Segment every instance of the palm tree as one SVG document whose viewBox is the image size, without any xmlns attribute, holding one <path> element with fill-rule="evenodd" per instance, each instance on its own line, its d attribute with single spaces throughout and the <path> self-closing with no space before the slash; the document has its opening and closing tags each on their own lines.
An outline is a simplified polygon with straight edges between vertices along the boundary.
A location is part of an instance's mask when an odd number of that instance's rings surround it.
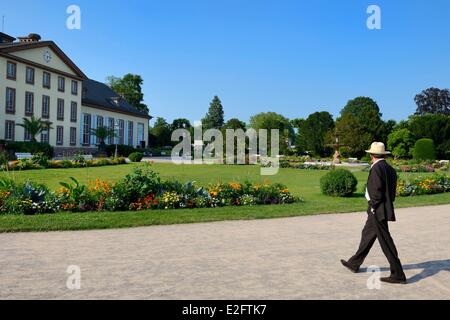
<svg viewBox="0 0 450 320">
<path fill-rule="evenodd" d="M 33 116 L 30 117 L 32 118 L 23 118 L 23 123 L 21 124 L 16 124 L 19 126 L 23 127 L 31 136 L 31 140 L 32 142 L 36 142 L 36 136 L 44 131 L 46 131 L 54 128 L 51 127 L 52 122 L 42 120 L 41 118 L 37 118 Z"/>
<path fill-rule="evenodd" d="M 90 130 L 91 134 L 92 134 L 97 137 L 99 144 L 98 148 L 100 149 L 98 150 L 104 150 L 105 148 L 105 140 L 110 137 L 114 137 L 115 135 L 115 129 L 104 126 L 101 126 Z"/>
</svg>

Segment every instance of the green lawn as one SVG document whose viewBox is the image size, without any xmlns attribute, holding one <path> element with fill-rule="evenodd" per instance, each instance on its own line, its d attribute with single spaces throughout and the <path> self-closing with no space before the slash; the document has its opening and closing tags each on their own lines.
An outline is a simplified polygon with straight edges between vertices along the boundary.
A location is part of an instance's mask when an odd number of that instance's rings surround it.
<svg viewBox="0 0 450 320">
<path fill-rule="evenodd" d="M 199 185 L 206 185 L 210 183 L 250 180 L 256 182 L 260 181 L 280 182 L 286 185 L 294 195 L 301 196 L 306 202 L 288 205 L 212 208 L 202 209 L 156 210 L 139 212 L 69 213 L 35 216 L 12 216 L 8 215 L 0 216 L 0 232 L 76 230 L 132 227 L 150 225 L 184 223 L 226 220 L 270 218 L 340 212 L 364 211 L 367 205 L 363 192 L 368 173 L 360 171 L 354 172 L 359 181 L 357 193 L 351 198 L 335 198 L 323 196 L 320 192 L 319 179 L 328 171 L 288 169 L 280 169 L 277 176 L 262 177 L 259 173 L 259 167 L 249 166 L 203 165 L 199 166 L 166 164 L 154 164 L 153 169 L 159 172 L 163 178 L 180 180 L 184 181 L 193 180 Z M 59 188 L 59 182 L 66 180 L 72 176 L 84 183 L 97 178 L 110 181 L 116 181 L 132 170 L 132 165 L 121 165 L 96 168 L 36 170 L 17 172 L 1 173 L 18 180 L 28 179 L 46 184 L 53 189 Z M 398 198 L 395 206 L 400 207 L 446 204 L 450 203 L 450 193 L 443 194 L 402 198 Z M 408 173 L 401 176 L 412 175 L 427 175 Z"/>
</svg>

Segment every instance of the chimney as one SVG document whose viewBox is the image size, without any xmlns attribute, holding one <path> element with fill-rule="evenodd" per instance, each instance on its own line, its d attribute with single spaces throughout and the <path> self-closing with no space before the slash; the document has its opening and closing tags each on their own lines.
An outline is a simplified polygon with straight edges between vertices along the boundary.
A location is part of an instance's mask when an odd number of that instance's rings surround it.
<svg viewBox="0 0 450 320">
<path fill-rule="evenodd" d="M 20 43 L 24 43 L 39 42 L 41 40 L 41 36 L 37 34 L 31 33 L 28 36 L 24 37 L 18 37 Z"/>
<path fill-rule="evenodd" d="M 0 43 L 10 43 L 14 42 L 15 38 L 4 33 L 0 32 Z"/>
</svg>

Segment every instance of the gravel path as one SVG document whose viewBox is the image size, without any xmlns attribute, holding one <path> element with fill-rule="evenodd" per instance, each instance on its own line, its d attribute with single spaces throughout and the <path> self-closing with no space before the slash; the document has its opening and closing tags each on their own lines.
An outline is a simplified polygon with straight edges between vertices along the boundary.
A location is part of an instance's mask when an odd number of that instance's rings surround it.
<svg viewBox="0 0 450 320">
<path fill-rule="evenodd" d="M 356 250 L 365 220 L 365 213 L 323 215 L 267 220 L 240 221 L 147 227 L 131 229 L 71 232 L 0 234 L 0 299 L 202 299 L 450 299 L 450 205 L 401 209 L 397 210 L 398 222 L 391 224 L 391 230 L 409 281 L 409 285 L 396 285 L 382 284 L 380 289 L 368 289 L 367 281 L 373 274 L 366 272 L 352 274 L 340 265 L 339 259 L 349 257 Z M 365 267 L 372 265 L 381 266 L 381 276 L 389 274 L 387 263 L 377 242 L 365 263 Z M 79 266 L 81 271 L 81 289 L 69 290 L 65 284 L 69 275 L 66 271 L 69 265 Z"/>
</svg>

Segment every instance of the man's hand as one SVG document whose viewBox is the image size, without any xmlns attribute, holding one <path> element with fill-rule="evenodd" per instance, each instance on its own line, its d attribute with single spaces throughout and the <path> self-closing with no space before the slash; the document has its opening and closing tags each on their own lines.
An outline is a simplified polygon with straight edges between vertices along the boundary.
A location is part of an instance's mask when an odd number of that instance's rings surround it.
<svg viewBox="0 0 450 320">
<path fill-rule="evenodd" d="M 375 214 L 375 209 L 371 207 L 370 211 L 371 211 L 372 214 Z"/>
</svg>

